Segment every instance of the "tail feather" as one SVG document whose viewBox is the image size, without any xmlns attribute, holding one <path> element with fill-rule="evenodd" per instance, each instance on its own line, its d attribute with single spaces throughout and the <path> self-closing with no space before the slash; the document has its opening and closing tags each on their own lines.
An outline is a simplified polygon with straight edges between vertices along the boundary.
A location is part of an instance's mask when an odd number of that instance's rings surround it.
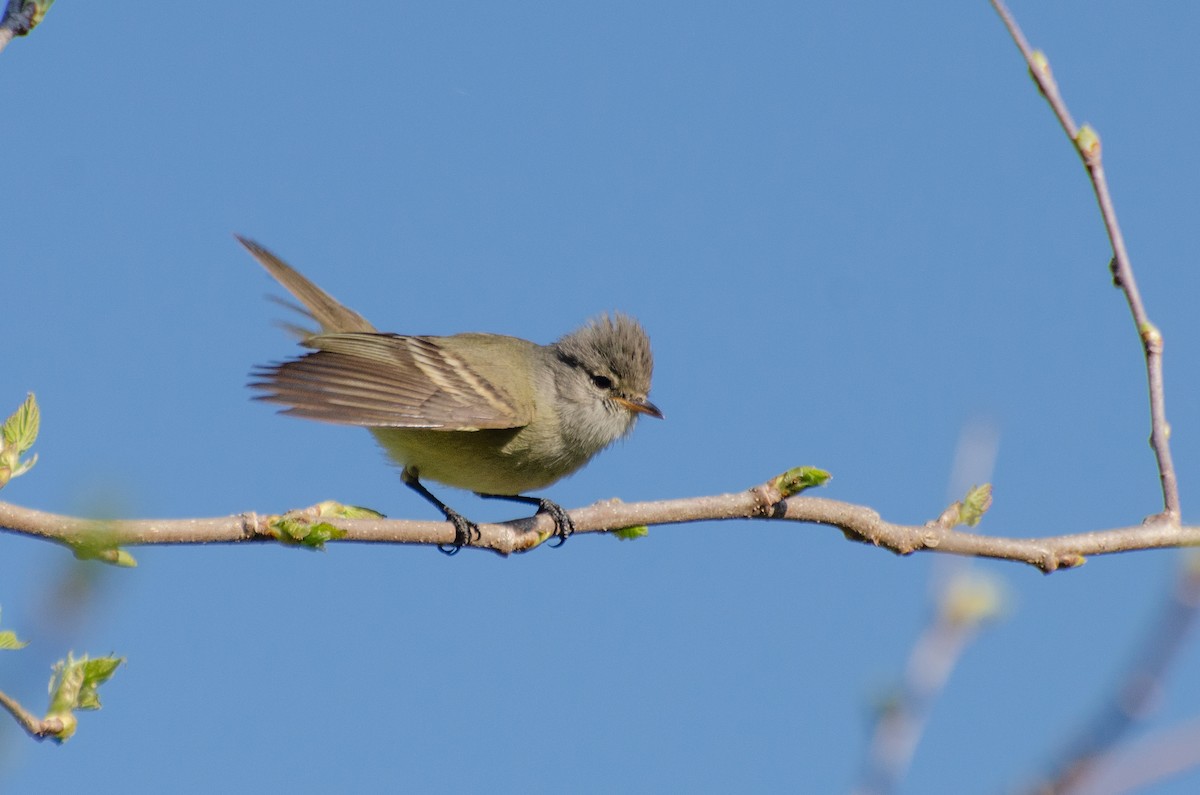
<svg viewBox="0 0 1200 795">
<path fill-rule="evenodd" d="M 322 332 L 374 332 L 375 328 L 364 318 L 356 312 L 342 305 L 331 296 L 261 245 L 239 235 L 234 236 L 272 276 L 298 300 L 303 304 L 308 314 L 320 325 Z"/>
</svg>

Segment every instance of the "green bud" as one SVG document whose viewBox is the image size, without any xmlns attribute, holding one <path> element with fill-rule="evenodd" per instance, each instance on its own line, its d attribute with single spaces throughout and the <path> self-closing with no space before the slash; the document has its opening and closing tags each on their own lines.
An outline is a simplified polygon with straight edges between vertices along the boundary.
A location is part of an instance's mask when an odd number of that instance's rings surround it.
<svg viewBox="0 0 1200 795">
<path fill-rule="evenodd" d="M 832 477 L 830 473 L 815 467 L 802 466 L 793 468 L 781 474 L 772 480 L 771 484 L 786 498 L 798 494 L 806 489 L 825 485 Z"/>
<path fill-rule="evenodd" d="M 612 535 L 623 541 L 626 540 L 635 540 L 647 536 L 649 532 L 649 528 L 645 525 L 636 525 L 610 531 Z"/>
<path fill-rule="evenodd" d="M 1093 159 L 1099 157 L 1101 150 L 1101 143 L 1097 132 L 1089 124 L 1084 124 L 1080 128 L 1075 138 L 1075 142 L 1077 149 L 1083 157 L 1087 160 Z"/>
</svg>

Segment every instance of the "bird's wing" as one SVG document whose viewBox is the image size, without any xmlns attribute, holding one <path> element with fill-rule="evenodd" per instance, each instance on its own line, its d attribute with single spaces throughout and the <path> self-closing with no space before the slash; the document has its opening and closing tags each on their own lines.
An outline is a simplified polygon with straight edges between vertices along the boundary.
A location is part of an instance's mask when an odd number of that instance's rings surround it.
<svg viewBox="0 0 1200 795">
<path fill-rule="evenodd" d="M 517 428 L 532 420 L 532 400 L 523 395 L 515 395 L 478 374 L 463 358 L 439 343 L 439 338 L 375 333 L 317 334 L 304 342 L 316 351 L 286 363 L 257 368 L 250 386 L 263 392 L 259 399 L 289 406 L 283 413 L 330 422 L 360 426 L 460 430 Z"/>
</svg>

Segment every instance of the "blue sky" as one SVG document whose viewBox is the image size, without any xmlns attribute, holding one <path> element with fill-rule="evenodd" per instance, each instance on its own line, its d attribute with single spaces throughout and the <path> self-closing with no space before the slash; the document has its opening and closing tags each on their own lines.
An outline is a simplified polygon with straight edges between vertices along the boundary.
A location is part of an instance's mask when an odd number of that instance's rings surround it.
<svg viewBox="0 0 1200 795">
<path fill-rule="evenodd" d="M 0 390 L 3 414 L 33 389 L 44 410 L 39 467 L 4 490 L 3 499 L 51 511 L 180 517 L 280 511 L 331 497 L 400 517 L 433 518 L 361 431 L 278 417 L 244 389 L 250 367 L 296 351 L 275 326 L 274 286 L 231 235 L 257 238 L 383 329 L 412 333 L 503 332 L 547 343 L 602 310 L 621 309 L 643 320 L 658 361 L 651 398 L 667 413 L 545 494 L 567 506 L 738 491 L 797 464 L 819 465 L 835 475 L 824 496 L 871 505 L 890 520 L 919 523 L 944 509 L 957 438 L 973 423 L 996 429 L 995 504 L 981 530 L 1004 535 L 1044 535 L 1133 524 L 1159 507 L 1139 346 L 1121 295 L 1109 284 L 1107 243 L 1083 170 L 986 2 L 901 6 L 769 2 L 734 10 L 721 4 L 257 3 L 228 8 L 192 3 L 147 4 L 119 15 L 103 4 L 57 3 L 41 27 L 0 54 L 0 125 L 8 153 L 0 205 L 6 236 L 0 260 L 7 333 Z M 639 543 L 590 535 L 508 560 L 476 551 L 448 559 L 427 548 L 340 545 L 318 554 L 271 547 L 136 548 L 137 570 L 78 569 L 61 549 L 16 536 L 0 536 L 2 621 L 34 644 L 0 660 L 0 689 L 40 707 L 49 664 L 70 649 L 129 658 L 67 746 L 39 745 L 0 725 L 0 786 L 16 792 L 76 785 L 121 792 L 316 791 L 389 785 L 412 791 L 847 791 L 862 765 L 872 704 L 899 676 L 944 560 L 894 557 L 817 526 L 737 522 L 655 528 Z M 1200 313 L 1196 313 L 1200 158 L 1197 151 L 1200 9 L 1186 4 L 1014 3 L 1031 42 L 1046 51 L 1076 118 L 1099 129 L 1114 195 L 1149 312 L 1166 335 L 1168 404 L 1186 517 L 1200 456 Z M 1180 556 L 1161 551 L 1101 559 L 1049 578 L 1013 564 L 978 564 L 1006 583 L 1011 611 L 968 649 L 935 709 L 902 792 L 996 792 L 1028 780 L 1105 696 L 1169 594 Z M 1167 727 L 1200 711 L 1200 648 L 1189 642 L 1150 725 Z M 442 492 L 473 518 L 506 519 L 512 508 Z M 1155 792 L 1194 792 L 1199 772 Z"/>
</svg>

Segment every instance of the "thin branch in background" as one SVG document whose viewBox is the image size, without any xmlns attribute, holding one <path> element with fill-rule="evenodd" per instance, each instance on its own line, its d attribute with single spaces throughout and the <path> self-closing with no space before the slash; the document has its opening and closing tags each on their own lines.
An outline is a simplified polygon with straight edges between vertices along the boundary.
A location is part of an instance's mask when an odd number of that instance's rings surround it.
<svg viewBox="0 0 1200 795">
<path fill-rule="evenodd" d="M 1079 783 L 1079 787 L 1091 795 L 1127 795 L 1131 793 L 1145 793 L 1147 787 L 1162 783 L 1200 765 L 1200 718 L 1192 720 L 1157 732 L 1138 741 L 1114 750 L 1105 757 L 1097 760 L 1095 765 Z"/>
<path fill-rule="evenodd" d="M 1110 268 L 1114 284 L 1125 294 L 1145 355 L 1151 418 L 1150 444 L 1156 456 L 1164 503 L 1163 519 L 1179 524 L 1182 516 L 1177 480 L 1169 445 L 1170 427 L 1165 416 L 1165 392 L 1163 376 L 1163 337 L 1157 327 L 1151 322 L 1143 304 L 1117 218 L 1103 167 L 1099 135 L 1087 125 L 1077 127 L 1060 93 L 1044 53 L 1033 50 L 1002 0 L 990 0 L 1022 54 L 1032 76 L 1084 163 L 1096 196 L 1113 252 Z"/>
<path fill-rule="evenodd" d="M 1117 744 L 1160 702 L 1167 674 L 1179 656 L 1195 622 L 1200 601 L 1200 556 L 1188 555 L 1170 601 L 1138 651 L 1137 656 L 1115 690 L 1113 698 L 1091 719 L 1085 722 L 1079 736 L 1071 743 L 1054 770 L 1029 790 L 1037 795 L 1060 795 L 1080 789 L 1094 780 L 1096 771 L 1112 755 Z"/>
<path fill-rule="evenodd" d="M 968 572 L 952 581 L 941 598 L 934 619 L 922 632 L 913 645 L 899 692 L 881 708 L 868 753 L 867 767 L 861 784 L 853 791 L 855 795 L 885 795 L 896 790 L 909 767 L 933 706 L 966 648 L 986 621 L 997 616 L 1001 600 L 994 581 Z"/>
<path fill-rule="evenodd" d="M 1004 609 L 1002 591 L 997 581 L 976 571 L 968 559 L 953 559 L 933 571 L 932 617 L 913 644 L 903 677 L 894 697 L 887 699 L 879 710 L 867 753 L 862 780 L 853 795 L 885 795 L 896 790 L 907 773 L 932 709 L 963 653 L 985 622 L 995 618 Z M 967 425 L 960 434 L 950 478 L 950 495 L 966 493 L 973 485 L 991 480 L 998 446 L 998 433 L 990 424 L 976 422 Z"/>
</svg>

